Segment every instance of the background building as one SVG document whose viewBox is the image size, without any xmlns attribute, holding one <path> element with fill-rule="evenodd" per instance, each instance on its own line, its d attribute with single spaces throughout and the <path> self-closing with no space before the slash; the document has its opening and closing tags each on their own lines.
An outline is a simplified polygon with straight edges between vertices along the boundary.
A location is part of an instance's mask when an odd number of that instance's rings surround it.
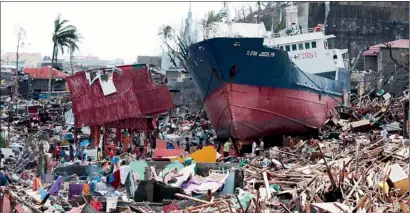
<svg viewBox="0 0 410 213">
<path fill-rule="evenodd" d="M 408 68 L 408 64 L 409 43 L 409 39 L 401 39 L 395 41 L 387 42 L 391 47 L 391 55 L 388 47 L 384 43 L 371 46 L 367 51 L 363 52 L 364 68 L 366 75 L 364 75 L 364 82 L 372 88 L 381 89 L 394 95 L 403 95 L 400 93 L 408 88 L 408 83 L 409 75 Z M 393 62 L 393 58 L 398 62 Z"/>
<path fill-rule="evenodd" d="M 19 69 L 21 70 L 24 68 L 37 68 L 42 60 L 42 54 L 40 53 L 27 53 L 21 52 L 23 53 L 19 53 Z M 17 56 L 15 52 L 6 52 L 1 56 L 2 64 L 3 65 L 11 65 L 16 66 Z"/>
<path fill-rule="evenodd" d="M 150 64 L 155 65 L 155 67 L 159 69 L 164 69 L 161 67 L 162 63 L 162 57 L 160 56 L 138 56 L 137 59 L 137 64 Z"/>
</svg>

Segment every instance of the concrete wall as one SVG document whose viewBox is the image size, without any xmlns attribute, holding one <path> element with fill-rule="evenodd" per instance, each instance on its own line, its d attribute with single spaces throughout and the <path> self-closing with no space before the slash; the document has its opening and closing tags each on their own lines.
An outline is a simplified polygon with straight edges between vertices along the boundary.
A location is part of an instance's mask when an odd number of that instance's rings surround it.
<svg viewBox="0 0 410 213">
<path fill-rule="evenodd" d="M 181 77 L 181 73 L 177 71 L 166 71 L 166 75 L 168 79 L 174 78 L 177 79 L 175 78 L 179 78 Z"/>
<path fill-rule="evenodd" d="M 377 56 L 364 56 L 364 70 L 367 71 L 370 69 L 374 70 L 372 71 L 377 71 L 378 69 L 378 61 Z"/>
<path fill-rule="evenodd" d="M 353 1 L 349 2 L 330 2 L 330 11 L 327 20 L 326 34 L 332 34 L 337 37 L 329 40 L 329 48 L 345 48 L 349 50 L 350 59 L 357 56 L 361 49 L 373 45 L 388 41 L 391 41 L 409 37 L 409 6 L 408 2 L 368 2 Z M 320 23 L 324 23 L 325 15 L 325 6 L 324 2 L 309 2 L 309 18 L 308 27 L 311 28 Z M 363 69 L 363 67 L 358 67 L 358 70 Z"/>
<path fill-rule="evenodd" d="M 303 30 L 308 28 L 309 14 L 309 3 L 301 3 L 297 5 L 298 9 L 298 17 L 299 25 L 301 25 Z M 285 13 L 285 11 L 282 12 Z"/>
<path fill-rule="evenodd" d="M 193 79 L 189 78 L 184 78 L 182 82 L 173 82 L 172 84 L 168 84 L 169 89 L 172 90 L 177 90 L 181 91 L 174 97 L 175 101 L 177 101 L 183 105 L 188 106 L 191 112 L 196 112 L 200 107 L 202 103 L 202 99 L 199 93 L 199 91 Z"/>
<path fill-rule="evenodd" d="M 390 56 L 389 50 L 385 47 L 381 47 L 378 57 L 379 61 L 379 65 L 382 64 L 382 67 L 378 68 L 381 73 L 383 77 L 382 88 L 387 92 L 397 95 L 401 95 L 401 92 L 408 88 L 408 78 L 409 80 L 408 64 L 404 69 L 394 63 Z M 404 63 L 405 59 L 406 61 L 404 54 L 409 53 L 408 49 L 400 48 L 393 48 L 392 51 L 392 56 L 400 63 Z"/>
<path fill-rule="evenodd" d="M 152 64 L 156 66 L 156 68 L 161 69 L 161 56 L 138 56 L 137 59 L 137 63 L 140 64 Z"/>
</svg>

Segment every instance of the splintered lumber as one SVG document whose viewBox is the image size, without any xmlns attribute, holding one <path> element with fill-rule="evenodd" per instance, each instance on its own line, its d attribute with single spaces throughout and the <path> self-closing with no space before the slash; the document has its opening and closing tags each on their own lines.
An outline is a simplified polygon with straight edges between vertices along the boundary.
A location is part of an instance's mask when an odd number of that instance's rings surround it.
<svg viewBox="0 0 410 213">
<path fill-rule="evenodd" d="M 176 192 L 175 196 L 183 199 L 186 199 L 198 202 L 205 204 L 210 204 L 210 202 L 202 200 L 195 198 L 185 195 L 177 193 Z"/>
</svg>

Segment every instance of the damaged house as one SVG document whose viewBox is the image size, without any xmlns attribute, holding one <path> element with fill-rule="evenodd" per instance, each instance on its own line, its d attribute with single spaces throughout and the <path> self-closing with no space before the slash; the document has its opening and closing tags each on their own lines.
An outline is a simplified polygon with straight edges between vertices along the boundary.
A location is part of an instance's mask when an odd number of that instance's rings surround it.
<svg viewBox="0 0 410 213">
<path fill-rule="evenodd" d="M 41 68 L 24 68 L 24 73 L 27 75 L 20 79 L 19 86 L 19 90 L 20 94 L 24 97 L 33 97 L 34 93 L 48 92 L 48 83 L 50 75 L 51 69 L 50 67 L 43 67 Z M 52 92 L 62 92 L 67 90 L 66 82 L 65 78 L 69 76 L 69 75 L 58 70 L 53 68 L 52 87 Z"/>
<path fill-rule="evenodd" d="M 362 79 L 363 83 L 362 87 L 368 88 L 364 90 L 376 89 L 376 93 L 379 89 L 383 89 L 386 92 L 388 92 L 394 96 L 397 95 L 401 95 L 401 92 L 408 89 L 408 77 L 409 79 L 408 67 L 409 39 L 401 39 L 399 40 L 393 41 L 370 46 L 367 51 L 363 52 L 364 62 L 364 67 L 366 72 Z M 385 46 L 387 45 L 392 47 Z"/>
</svg>

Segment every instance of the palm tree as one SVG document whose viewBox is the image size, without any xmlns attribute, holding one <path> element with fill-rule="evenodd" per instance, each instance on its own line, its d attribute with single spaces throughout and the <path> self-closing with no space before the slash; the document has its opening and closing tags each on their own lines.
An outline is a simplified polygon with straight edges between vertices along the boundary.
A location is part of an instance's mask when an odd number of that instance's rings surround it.
<svg viewBox="0 0 410 213">
<path fill-rule="evenodd" d="M 74 74 L 73 64 L 72 61 L 73 57 L 73 53 L 77 50 L 79 50 L 79 48 L 75 42 L 70 41 L 69 46 L 68 50 L 69 48 L 70 57 L 71 73 L 72 74 Z"/>
<path fill-rule="evenodd" d="M 50 75 L 48 84 L 48 88 L 49 94 L 51 91 L 51 83 L 53 76 L 53 69 L 57 60 L 58 53 L 60 52 L 64 55 L 64 49 L 67 48 L 70 50 L 74 49 L 78 49 L 77 43 L 79 42 L 80 36 L 80 35 L 76 27 L 72 25 L 67 25 L 69 21 L 67 20 L 61 20 L 61 15 L 59 14 L 55 20 L 54 23 L 54 30 L 52 38 L 53 44 L 52 64 L 50 70 Z"/>
<path fill-rule="evenodd" d="M 160 32 L 157 34 L 161 37 L 166 40 L 171 38 L 172 36 L 173 28 L 169 25 L 165 25 L 160 28 Z"/>
</svg>

